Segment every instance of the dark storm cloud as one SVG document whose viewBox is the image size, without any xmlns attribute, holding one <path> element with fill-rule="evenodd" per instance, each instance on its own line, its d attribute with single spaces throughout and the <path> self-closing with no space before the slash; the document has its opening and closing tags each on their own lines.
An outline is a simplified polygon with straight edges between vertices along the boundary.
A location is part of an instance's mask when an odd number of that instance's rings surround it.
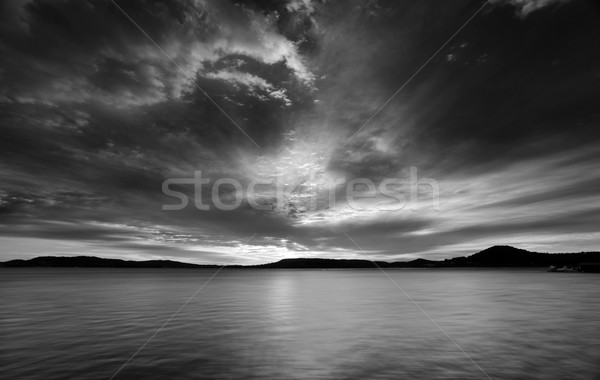
<svg viewBox="0 0 600 380">
<path fill-rule="evenodd" d="M 3 45 L 4 56 L 3 69 L 6 84 L 5 95 L 48 102 L 93 100 L 105 102 L 115 106 L 150 104 L 177 96 L 184 86 L 190 87 L 185 74 L 178 70 L 177 65 L 193 77 L 202 66 L 233 53 L 243 54 L 271 64 L 284 60 L 289 67 L 306 81 L 310 75 L 295 52 L 294 45 L 276 32 L 269 17 L 255 14 L 222 2 L 203 4 L 190 1 L 178 2 L 124 2 L 120 5 L 153 40 L 167 52 L 168 57 L 143 34 L 109 1 L 96 2 L 58 1 L 4 2 Z"/>
<path fill-rule="evenodd" d="M 438 2 L 369 1 L 329 2 L 294 0 L 282 1 L 224 2 L 120 1 L 116 2 L 163 50 L 159 49 L 110 1 L 3 1 L 0 19 L 0 128 L 0 215 L 3 235 L 15 239 L 49 239 L 82 244 L 78 249 L 105 247 L 116 256 L 133 252 L 214 262 L 240 247 L 253 254 L 243 260 L 267 261 L 288 255 L 361 255 L 343 233 L 351 234 L 370 253 L 392 258 L 407 254 L 445 257 L 451 252 L 462 253 L 502 241 L 554 243 L 568 235 L 594 240 L 596 220 L 590 210 L 598 210 L 598 137 L 600 82 L 598 42 L 600 31 L 598 8 L 590 1 L 493 1 L 352 139 L 348 140 L 482 4 L 474 1 Z M 319 203 L 315 211 L 306 206 L 311 185 L 306 173 L 321 172 L 347 181 L 361 176 L 377 182 L 387 178 L 408 178 L 411 167 L 418 167 L 419 178 L 434 178 L 440 186 L 440 209 L 380 211 L 379 199 L 365 200 L 366 210 L 355 210 L 347 205 L 345 188 L 333 188 L 338 204 Z M 193 177 L 196 170 L 213 181 L 202 187 L 202 200 L 209 201 L 214 180 L 230 176 L 245 186 L 258 179 L 284 173 L 285 181 L 302 183 L 281 210 L 257 211 L 243 198 L 242 207 L 232 211 L 187 209 L 163 212 L 161 206 L 175 201 L 161 192 L 164 179 Z M 184 185 L 176 187 L 194 201 L 194 188 Z M 272 188 L 261 195 L 267 204 L 273 203 Z M 219 196 L 232 199 L 231 189 L 221 189 Z M 262 148 L 257 148 L 239 128 Z"/>
<path fill-rule="evenodd" d="M 362 151 L 371 151 L 369 138 L 386 131 L 386 138 L 395 138 L 393 145 L 400 147 L 406 161 L 410 160 L 441 170 L 451 170 L 483 163 L 504 165 L 508 159 L 516 161 L 532 155 L 543 155 L 560 150 L 569 150 L 598 138 L 597 124 L 600 120 L 596 99 L 600 96 L 596 65 L 600 56 L 594 45 L 600 33 L 595 10 L 591 3 L 581 2 L 564 5 L 559 12 L 546 13 L 544 17 L 520 19 L 512 17 L 513 10 L 509 8 L 491 9 L 473 21 L 454 43 L 446 49 L 360 134 L 345 148 L 350 156 Z M 348 76 L 357 71 L 366 72 L 372 87 L 386 81 L 386 93 L 391 95 L 435 49 L 458 23 L 451 25 L 430 19 L 432 27 L 422 29 L 419 23 L 401 23 L 412 14 L 395 12 L 376 20 L 388 28 L 383 32 L 367 28 L 360 31 L 377 46 L 375 54 L 366 54 L 362 69 L 348 64 Z M 438 15 L 447 15 L 450 20 L 466 19 L 472 7 L 461 7 L 454 3 Z M 354 115 L 352 129 L 357 130 L 369 114 L 342 112 L 343 117 Z M 344 93 L 357 101 L 370 98 L 362 86 L 354 86 L 358 94 Z M 424 4 L 408 11 L 425 13 L 428 6 Z M 577 29 L 572 26 L 573 18 L 579 19 Z M 376 65 L 377 60 L 388 63 Z M 402 49 L 393 49 L 398 45 L 403 45 Z M 398 58 L 389 59 L 390 53 Z M 393 24 L 403 25 L 394 29 Z M 384 103 L 378 100 L 373 105 Z"/>
<path fill-rule="evenodd" d="M 495 238 L 521 233 L 539 233 L 545 226 L 550 231 L 570 231 L 574 218 L 558 214 L 556 224 L 550 227 L 545 221 L 559 210 L 572 210 L 574 216 L 598 205 L 596 191 L 598 156 L 590 152 L 597 152 L 599 112 L 596 99 L 600 98 L 597 66 L 600 56 L 594 47 L 600 35 L 597 7 L 590 1 L 558 4 L 558 2 L 513 2 L 517 8 L 500 5 L 490 6 L 464 30 L 350 142 L 336 152 L 329 164 L 329 169 L 344 173 L 350 178 L 359 176 L 374 179 L 404 175 L 408 166 L 418 166 L 421 175 L 437 179 L 448 197 L 438 217 L 432 218 L 432 225 L 448 231 L 447 238 L 431 233 L 432 228 L 423 226 L 423 233 L 408 237 L 398 233 L 397 239 L 371 240 L 371 247 L 388 247 L 391 253 L 424 251 L 487 237 Z M 433 12 L 429 3 L 407 6 L 378 1 L 378 6 L 360 13 L 347 12 L 340 6 L 332 12 L 338 20 L 322 43 L 321 66 L 335 68 L 321 85 L 327 123 L 338 125 L 337 133 L 349 138 L 479 6 L 471 2 L 444 4 L 442 10 Z M 463 223 L 491 227 L 453 234 L 453 230 L 461 231 Z M 469 195 L 459 207 L 461 187 L 469 188 Z M 593 232 L 593 221 L 586 218 L 584 232 Z M 366 219 L 362 223 L 367 234 L 373 221 Z M 473 205 L 482 211 L 476 215 L 468 213 Z M 489 201 L 494 196 L 499 205 Z M 564 165 L 567 160 L 578 164 Z M 490 238 L 485 244 L 495 244 Z"/>
<path fill-rule="evenodd" d="M 215 173 L 234 173 L 240 149 L 252 145 L 170 59 L 183 69 L 262 145 L 277 141 L 276 130 L 283 121 L 283 110 L 301 107 L 311 90 L 311 77 L 293 43 L 278 33 L 270 16 L 220 2 L 204 5 L 193 2 L 120 2 L 120 6 L 171 56 L 166 56 L 109 2 L 30 2 L 3 2 L 2 43 L 2 137 L 1 144 L 3 188 L 1 210 L 11 224 L 17 225 L 38 220 L 56 220 L 74 223 L 96 222 L 125 223 L 135 226 L 170 218 L 159 211 L 165 198 L 160 191 L 162 181 L 175 175 L 190 176 L 197 169 Z M 104 232 L 93 227 L 84 231 L 64 225 L 17 229 L 29 232 L 32 237 L 66 239 L 106 239 Z M 242 225 L 248 218 L 191 213 L 177 217 L 174 225 L 189 223 L 197 225 L 209 223 L 217 230 L 222 223 L 226 232 L 228 221 Z M 129 236 L 131 232 L 126 229 L 118 236 Z M 10 235 L 16 231 L 8 228 L 2 232 Z"/>
</svg>

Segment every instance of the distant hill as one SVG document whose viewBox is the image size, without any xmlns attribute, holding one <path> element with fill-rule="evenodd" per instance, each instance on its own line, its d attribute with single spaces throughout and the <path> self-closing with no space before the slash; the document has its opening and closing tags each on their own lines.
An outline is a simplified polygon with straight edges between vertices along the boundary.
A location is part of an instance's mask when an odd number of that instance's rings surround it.
<svg viewBox="0 0 600 380">
<path fill-rule="evenodd" d="M 509 246 L 494 246 L 467 257 L 460 257 L 438 262 L 438 266 L 457 267 L 537 267 L 558 266 L 576 266 L 582 263 L 589 262 L 600 262 L 600 252 L 560 253 L 545 253 L 533 252 Z"/>
<path fill-rule="evenodd" d="M 253 266 L 259 268 L 286 269 L 295 269 L 318 268 L 324 269 L 341 268 L 376 268 L 376 265 L 372 262 L 368 260 L 353 260 L 335 259 L 313 258 L 292 258 L 288 259 L 284 259 L 276 262 Z M 378 264 L 389 264 L 386 262 L 378 262 Z"/>
<path fill-rule="evenodd" d="M 298 258 L 286 259 L 271 263 L 251 266 L 231 265 L 225 268 L 248 269 L 328 269 L 391 268 L 430 268 L 475 267 L 527 267 L 570 266 L 574 267 L 586 263 L 586 268 L 598 268 L 600 264 L 600 252 L 560 253 L 553 254 L 533 252 L 509 246 L 494 246 L 466 257 L 459 257 L 438 261 L 419 259 L 410 261 L 392 262 L 351 259 Z M 0 264 L 5 267 L 108 267 L 131 268 L 219 268 L 219 265 L 202 265 L 165 260 L 131 261 L 84 256 L 68 257 L 45 256 L 26 260 L 12 260 Z"/>
<path fill-rule="evenodd" d="M 87 256 L 66 257 L 46 256 L 33 258 L 29 260 L 13 260 L 2 263 L 0 265 L 6 267 L 108 267 L 131 268 L 218 268 L 218 265 L 200 265 L 167 260 L 131 261 L 116 259 L 110 259 Z"/>
<path fill-rule="evenodd" d="M 289 259 L 284 259 L 277 262 L 253 266 L 257 268 L 288 269 L 306 269 L 310 268 L 319 269 L 349 269 L 372 268 L 420 268 L 433 267 L 441 262 L 422 259 L 418 259 L 405 262 L 394 262 L 376 261 L 353 259 L 333 259 L 311 258 L 293 258 Z"/>
<path fill-rule="evenodd" d="M 374 263 L 368 260 L 346 260 L 303 258 L 293 259 L 285 259 L 277 262 L 256 266 L 264 268 L 373 268 L 378 266 L 382 268 L 433 268 L 456 267 L 524 267 L 577 266 L 582 263 L 600 263 L 600 252 L 562 253 L 554 254 L 533 252 L 509 246 L 494 246 L 466 257 L 459 257 L 438 261 L 421 259 L 399 262 L 390 262 L 378 261 Z"/>
</svg>

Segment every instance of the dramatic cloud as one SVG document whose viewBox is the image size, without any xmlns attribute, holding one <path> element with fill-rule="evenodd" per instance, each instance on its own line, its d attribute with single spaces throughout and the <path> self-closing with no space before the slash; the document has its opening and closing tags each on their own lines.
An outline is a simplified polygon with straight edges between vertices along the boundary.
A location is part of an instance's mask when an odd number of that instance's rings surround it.
<svg viewBox="0 0 600 380">
<path fill-rule="evenodd" d="M 122 8 L 150 38 L 146 37 L 131 21 L 109 2 L 33 2 L 11 3 L 4 4 L 6 18 L 3 29 L 7 36 L 1 47 L 5 60 L 3 74 L 8 82 L 2 95 L 22 101 L 53 103 L 65 102 L 101 101 L 113 106 L 147 105 L 179 97 L 183 90 L 190 87 L 190 79 L 198 74 L 202 76 L 204 66 L 234 54 L 245 55 L 268 65 L 283 62 L 302 83 L 311 86 L 313 75 L 303 62 L 293 42 L 278 34 L 274 25 L 275 18 L 225 4 L 184 1 L 175 5 L 168 2 L 142 2 L 135 4 L 123 1 Z M 11 10 L 20 17 L 9 16 Z"/>
<path fill-rule="evenodd" d="M 108 257 L 161 258 L 222 263 L 237 251 L 237 263 L 263 262 L 297 256 L 363 258 L 361 251 L 345 236 L 346 232 L 373 257 L 390 260 L 417 257 L 440 258 L 471 253 L 497 243 L 547 251 L 597 250 L 600 201 L 599 110 L 600 88 L 600 9 L 589 1 L 497 1 L 485 7 L 437 55 L 431 57 L 483 4 L 479 2 L 315 1 L 116 1 L 30 1 L 4 1 L 0 7 L 0 234 L 2 259 L 49 254 L 91 254 Z M 172 191 L 190 200 L 185 208 L 174 210 L 181 200 L 163 190 L 167 180 Z"/>
</svg>

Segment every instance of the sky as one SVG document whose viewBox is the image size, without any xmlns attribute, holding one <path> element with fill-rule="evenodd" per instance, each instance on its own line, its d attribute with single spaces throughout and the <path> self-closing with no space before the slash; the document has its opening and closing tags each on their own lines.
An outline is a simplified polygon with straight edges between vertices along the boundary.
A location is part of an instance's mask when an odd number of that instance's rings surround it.
<svg viewBox="0 0 600 380">
<path fill-rule="evenodd" d="M 50 255 L 88 255 L 136 260 L 165 259 L 199 263 L 257 264 L 292 257 L 318 257 L 399 261 L 417 258 L 438 259 L 469 255 L 499 243 L 544 252 L 600 250 L 600 4 L 591 0 L 319 1 L 307 0 L 257 1 L 158 1 L 6 0 L 0 6 L 0 260 Z"/>
</svg>

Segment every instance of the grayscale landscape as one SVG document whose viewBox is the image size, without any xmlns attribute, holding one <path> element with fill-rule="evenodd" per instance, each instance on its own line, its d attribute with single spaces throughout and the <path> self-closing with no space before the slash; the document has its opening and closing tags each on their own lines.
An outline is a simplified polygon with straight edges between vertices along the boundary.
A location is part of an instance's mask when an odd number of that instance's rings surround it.
<svg viewBox="0 0 600 380">
<path fill-rule="evenodd" d="M 0 379 L 17 379 L 457 379 L 600 379 L 600 105 L 600 2 L 593 0 L 5 0 L 0 3 Z"/>
</svg>

